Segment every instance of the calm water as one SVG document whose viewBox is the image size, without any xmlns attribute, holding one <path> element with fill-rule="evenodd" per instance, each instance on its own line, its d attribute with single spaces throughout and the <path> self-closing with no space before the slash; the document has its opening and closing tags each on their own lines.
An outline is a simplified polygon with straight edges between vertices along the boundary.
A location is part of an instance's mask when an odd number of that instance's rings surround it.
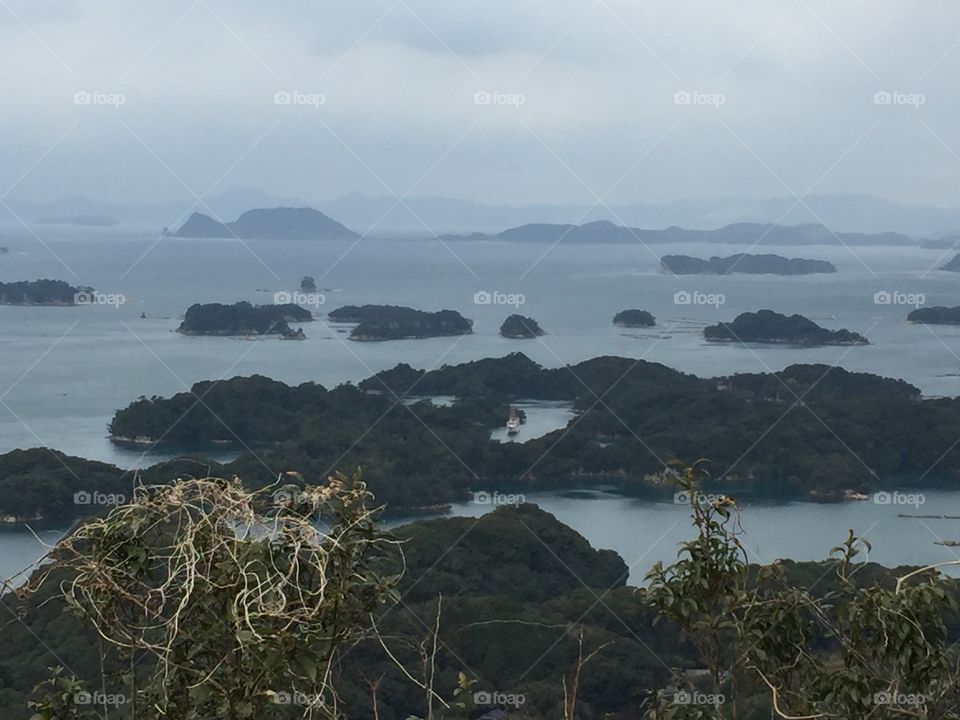
<svg viewBox="0 0 960 720">
<path fill-rule="evenodd" d="M 171 395 L 200 380 L 260 373 L 292 383 L 314 380 L 328 386 L 364 378 L 399 361 L 426 368 L 521 350 L 540 363 L 554 367 L 604 354 L 640 357 L 702 376 L 777 370 L 795 362 L 820 362 L 906 379 L 930 395 L 960 395 L 960 327 L 911 326 L 903 321 L 911 306 L 874 304 L 875 292 L 924 293 L 927 305 L 960 305 L 960 275 L 928 270 L 946 261 L 941 251 L 910 248 L 854 248 L 856 256 L 843 247 L 762 248 L 764 252 L 831 260 L 838 274 L 791 278 L 771 276 L 675 277 L 659 273 L 659 254 L 725 255 L 749 249 L 737 246 L 677 245 L 647 248 L 613 245 L 547 247 L 498 243 L 455 244 L 445 247 L 437 241 L 364 240 L 354 246 L 346 243 L 204 241 L 153 237 L 57 237 L 44 230 L 43 244 L 29 236 L 2 236 L 11 253 L 0 257 L 0 282 L 48 277 L 127 296 L 120 307 L 0 308 L 0 453 L 19 447 L 45 446 L 130 467 L 163 458 L 114 447 L 106 439 L 106 426 L 114 411 L 142 395 Z M 390 303 L 426 309 L 452 308 L 476 320 L 473 336 L 374 343 L 347 342 L 343 330 L 320 321 L 306 325 L 306 342 L 181 337 L 174 332 L 185 309 L 194 302 L 270 302 L 277 291 L 296 289 L 302 275 L 313 274 L 326 302 L 313 309 L 320 314 L 346 303 Z M 830 328 L 843 327 L 869 335 L 873 346 L 807 349 L 705 345 L 700 334 L 702 326 L 765 307 L 788 313 L 799 312 Z M 554 497 L 557 513 L 597 544 L 621 550 L 627 558 L 659 537 L 673 509 L 643 506 L 617 498 L 583 502 Z M 789 506 L 757 510 L 752 521 L 773 556 L 818 557 L 865 508 L 863 503 L 838 506 Z M 534 340 L 506 340 L 497 335 L 499 325 L 516 307 L 474 303 L 475 292 L 521 293 L 526 301 L 518 310 L 535 318 L 549 334 Z M 926 553 L 948 552 L 930 545 L 925 528 L 884 525 L 893 538 L 886 562 L 920 562 Z M 0 576 L 32 553 L 37 542 L 9 529 L 0 535 Z M 659 327 L 640 331 L 617 329 L 610 322 L 615 312 L 634 306 L 654 313 Z M 722 306 L 674 303 L 677 292 L 723 294 Z M 657 547 L 670 547 L 677 541 L 668 535 Z M 635 548 L 628 539 L 643 538 Z"/>
<path fill-rule="evenodd" d="M 917 507 L 855 502 L 829 505 L 800 502 L 781 504 L 753 504 L 744 506 L 741 519 L 744 532 L 741 538 L 752 562 L 767 563 L 782 556 L 805 561 L 825 559 L 831 547 L 841 544 L 849 527 L 872 544 L 869 559 L 891 567 L 906 564 L 921 565 L 960 560 L 960 549 L 935 545 L 939 540 L 960 540 L 960 520 L 909 518 L 898 517 L 898 513 L 960 515 L 960 492 L 931 491 L 924 494 L 924 503 Z M 556 492 L 527 494 L 526 500 L 535 503 L 581 533 L 594 547 L 615 549 L 630 567 L 630 581 L 638 585 L 653 562 L 674 560 L 679 543 L 693 536 L 687 507 L 671 503 L 633 499 L 591 490 L 572 497 Z M 42 546 L 27 530 L 0 530 L 0 578 L 18 571 L 44 554 Z M 453 505 L 451 515 L 477 517 L 492 510 L 492 506 L 464 502 Z M 44 542 L 55 542 L 59 532 L 38 533 Z M 411 519 L 395 518 L 388 525 L 406 524 Z M 960 575 L 956 568 L 944 568 L 951 575 Z"/>
</svg>

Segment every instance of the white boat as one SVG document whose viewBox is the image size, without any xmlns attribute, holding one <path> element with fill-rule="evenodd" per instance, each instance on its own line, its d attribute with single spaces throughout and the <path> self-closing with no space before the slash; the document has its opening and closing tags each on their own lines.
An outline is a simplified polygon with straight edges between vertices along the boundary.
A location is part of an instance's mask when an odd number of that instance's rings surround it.
<svg viewBox="0 0 960 720">
<path fill-rule="evenodd" d="M 506 424 L 506 429 L 507 435 L 512 436 L 518 434 L 520 429 L 520 420 L 519 416 L 514 408 L 511 408 L 510 416 Z"/>
</svg>

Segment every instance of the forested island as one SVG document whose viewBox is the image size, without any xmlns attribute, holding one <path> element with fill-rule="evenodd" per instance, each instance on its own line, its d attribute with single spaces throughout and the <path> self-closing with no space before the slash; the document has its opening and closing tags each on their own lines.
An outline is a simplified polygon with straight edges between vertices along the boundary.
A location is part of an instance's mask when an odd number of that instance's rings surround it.
<svg viewBox="0 0 960 720">
<path fill-rule="evenodd" d="M 661 258 L 661 266 L 664 270 L 673 274 L 709 274 L 724 275 L 733 273 L 754 274 L 799 275 L 836 272 L 836 267 L 828 261 L 798 258 L 788 258 L 774 254 L 736 254 L 728 257 L 713 256 L 709 260 L 683 255 L 666 255 Z"/>
<path fill-rule="evenodd" d="M 544 335 L 545 333 L 535 319 L 517 314 L 512 314 L 505 319 L 501 326 L 499 331 L 501 336 L 510 339 L 529 339 Z"/>
<path fill-rule="evenodd" d="M 651 327 L 655 326 L 655 319 L 653 315 L 647 311 L 636 309 L 629 309 L 618 312 L 613 319 L 613 323 L 618 326 L 631 328 L 646 327 Z"/>
<path fill-rule="evenodd" d="M 351 305 L 340 307 L 330 312 L 328 316 L 332 322 L 356 323 L 349 336 L 351 340 L 364 341 L 377 341 L 403 339 L 419 339 L 432 337 L 462 335 L 472 333 L 473 321 L 452 310 L 442 310 L 434 312 L 423 311 L 401 306 L 367 304 L 359 306 Z"/>
<path fill-rule="evenodd" d="M 857 333 L 846 330 L 829 330 L 798 314 L 788 316 L 769 310 L 743 313 L 729 323 L 724 322 L 704 328 L 704 336 L 708 341 L 719 342 L 742 342 L 780 344 L 784 343 L 803 346 L 846 345 L 864 345 L 869 344 L 866 338 Z"/>
<path fill-rule="evenodd" d="M 780 372 L 701 379 L 658 364 L 626 358 L 599 357 L 566 368 L 544 369 L 520 353 L 425 372 L 402 364 L 360 382 L 329 389 L 313 383 L 292 386 L 260 376 L 197 383 L 189 391 L 167 398 L 140 398 L 115 414 L 109 429 L 112 439 L 199 453 L 228 446 L 257 450 L 223 466 L 204 462 L 229 477 L 235 474 L 257 487 L 276 481 L 272 469 L 295 467 L 310 476 L 363 464 L 370 487 L 393 509 L 441 505 L 480 489 L 581 487 L 597 483 L 617 486 L 625 492 L 662 498 L 661 461 L 709 457 L 715 487 L 768 498 L 842 499 L 847 489 L 864 492 L 882 487 L 885 479 L 943 487 L 960 481 L 960 399 L 920 400 L 920 390 L 902 381 L 820 365 L 793 365 Z M 0 456 L 0 515 L 45 516 L 72 494 L 67 477 L 41 482 L 46 473 L 7 473 L 8 464 Z M 520 399 L 571 401 L 578 416 L 568 427 L 518 444 L 492 441 L 491 430 L 501 426 L 512 405 Z M 396 400 L 409 396 L 454 396 L 458 400 L 448 408 L 421 401 L 407 407 Z M 28 503 L 17 489 L 29 476 L 37 488 Z M 868 469 L 852 454 L 869 459 Z"/>
<path fill-rule="evenodd" d="M 907 316 L 906 321 L 923 324 L 933 324 L 956 325 L 960 324 L 960 307 L 950 307 L 936 306 L 928 308 L 919 308 L 910 312 Z"/>
<path fill-rule="evenodd" d="M 33 281 L 20 281 L 5 283 L 0 283 L 0 305 L 37 306 L 72 306 L 76 303 L 77 294 L 94 292 L 92 288 L 86 287 L 75 287 L 62 280 L 41 279 Z"/>
<path fill-rule="evenodd" d="M 200 238 L 280 239 L 297 240 L 356 240 L 360 235 L 313 208 L 281 208 L 254 209 L 246 212 L 233 222 L 223 223 L 205 214 L 196 212 L 173 234 L 177 237 Z"/>
<path fill-rule="evenodd" d="M 195 304 L 188 309 L 178 331 L 185 335 L 233 336 L 274 334 L 286 337 L 302 336 L 302 331 L 292 329 L 288 324 L 313 321 L 313 316 L 309 311 L 295 304 L 253 305 L 246 301 L 242 301 L 229 305 L 217 303 Z"/>
</svg>

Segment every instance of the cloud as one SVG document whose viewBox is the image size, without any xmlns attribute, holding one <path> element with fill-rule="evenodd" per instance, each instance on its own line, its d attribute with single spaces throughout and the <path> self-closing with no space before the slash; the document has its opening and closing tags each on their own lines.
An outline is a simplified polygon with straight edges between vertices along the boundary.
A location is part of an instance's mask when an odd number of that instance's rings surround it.
<svg viewBox="0 0 960 720">
<path fill-rule="evenodd" d="M 952 78 L 960 62 L 954 31 L 960 8 L 890 0 L 834 4 L 823 1 L 644 3 L 610 0 L 596 2 L 382 0 L 360 3 L 293 2 L 270 6 L 245 0 L 135 4 L 15 1 L 0 9 L 0 60 L 10 69 L 0 80 L 7 107 L 0 126 L 7 141 L 0 149 L 0 192 L 26 173 L 11 195 L 45 199 L 90 192 L 138 202 L 182 197 L 186 190 L 247 185 L 307 198 L 414 188 L 417 194 L 445 194 L 492 202 L 588 202 L 613 185 L 608 202 L 666 201 L 689 197 L 764 197 L 802 191 L 876 193 L 896 199 L 952 204 L 960 151 Z M 882 90 L 924 96 L 923 105 L 875 104 L 874 95 Z M 123 105 L 76 104 L 77 92 L 123 95 Z M 277 92 L 299 93 L 315 102 L 276 104 Z M 677 93 L 723 101 L 678 103 Z M 477 92 L 514 101 L 477 103 Z"/>
</svg>

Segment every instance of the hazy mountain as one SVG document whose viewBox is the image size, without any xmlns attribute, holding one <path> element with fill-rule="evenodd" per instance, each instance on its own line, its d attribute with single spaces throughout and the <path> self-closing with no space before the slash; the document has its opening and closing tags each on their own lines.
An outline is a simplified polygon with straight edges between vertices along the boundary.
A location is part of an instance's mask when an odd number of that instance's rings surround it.
<svg viewBox="0 0 960 720">
<path fill-rule="evenodd" d="M 204 238 L 236 237 L 246 239 L 297 239 L 352 240 L 358 238 L 358 234 L 317 210 L 305 207 L 297 208 L 282 207 L 278 208 L 254 209 L 243 213 L 237 220 L 229 223 L 222 223 L 202 213 L 195 212 L 174 234 L 179 237 Z"/>
<path fill-rule="evenodd" d="M 838 244 L 855 245 L 911 245 L 915 242 L 907 236 L 894 233 L 867 234 L 863 233 L 835 233 L 820 225 L 804 225 L 793 227 L 754 223 L 738 223 L 711 230 L 703 230 L 672 227 L 661 230 L 645 229 L 619 226 L 607 221 L 598 221 L 581 225 L 536 223 L 512 228 L 493 234 L 447 235 L 444 239 L 450 241 L 480 241 L 485 240 L 574 244 L 579 243 L 643 243 L 647 244 L 697 242 L 707 242 L 723 244 L 790 245 Z"/>
<path fill-rule="evenodd" d="M 620 226 L 663 229 L 675 226 L 699 231 L 731 225 L 763 223 L 794 227 L 809 225 L 830 227 L 841 233 L 874 233 L 893 232 L 919 238 L 936 238 L 960 231 L 960 208 L 908 205 L 865 195 L 812 195 L 799 204 L 794 198 L 687 200 L 661 204 L 633 203 L 599 207 L 587 205 L 534 205 L 521 207 L 483 204 L 459 199 L 439 197 L 394 198 L 351 194 L 330 200 L 278 196 L 255 188 L 235 188 L 197 201 L 189 196 L 180 201 L 151 204 L 122 204 L 72 196 L 50 204 L 5 199 L 16 217 L 0 205 L 0 221 L 19 224 L 17 217 L 30 224 L 42 218 L 105 217 L 117 220 L 120 227 L 159 230 L 165 226 L 177 227 L 193 212 L 201 212 L 221 222 L 253 208 L 312 206 L 359 232 L 376 236 L 428 237 L 433 234 L 495 233 L 507 228 L 533 224 L 562 224 L 585 225 L 602 219 Z"/>
</svg>

